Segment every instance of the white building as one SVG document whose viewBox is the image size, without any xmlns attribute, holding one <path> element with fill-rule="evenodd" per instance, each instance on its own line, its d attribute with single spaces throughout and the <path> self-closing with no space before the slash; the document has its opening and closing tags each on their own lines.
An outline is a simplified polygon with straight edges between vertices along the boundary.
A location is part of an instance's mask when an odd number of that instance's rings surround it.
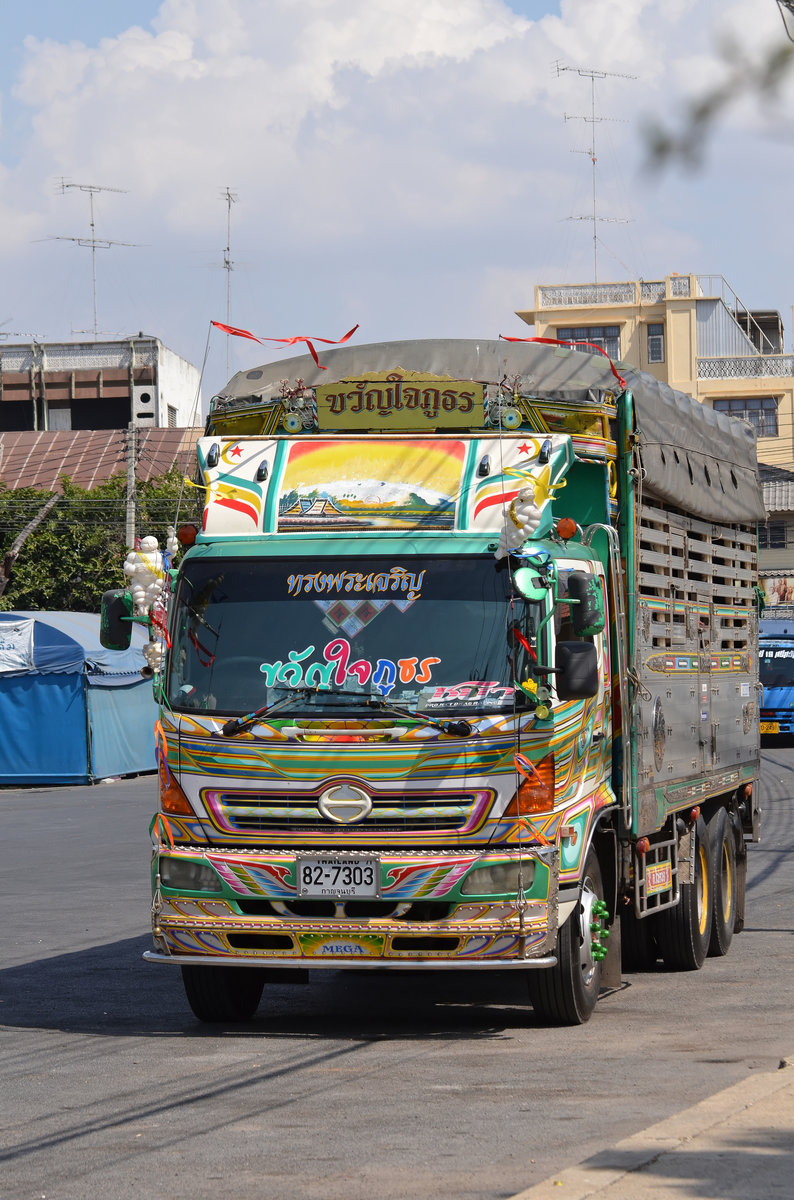
<svg viewBox="0 0 794 1200">
<path fill-rule="evenodd" d="M 0 432 L 21 431 L 56 431 L 126 429 L 130 423 L 143 428 L 187 427 L 201 422 L 200 371 L 161 343 L 157 338 L 140 334 L 127 338 L 107 341 L 12 344 L 0 343 Z"/>
</svg>

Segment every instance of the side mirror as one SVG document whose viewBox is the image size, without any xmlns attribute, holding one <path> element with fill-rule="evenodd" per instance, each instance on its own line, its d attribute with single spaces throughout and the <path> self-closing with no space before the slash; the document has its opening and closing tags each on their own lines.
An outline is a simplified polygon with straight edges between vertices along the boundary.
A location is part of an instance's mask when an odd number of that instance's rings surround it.
<svg viewBox="0 0 794 1200">
<path fill-rule="evenodd" d="M 604 598 L 600 580 L 597 576 L 584 572 L 572 571 L 568 578 L 568 595 L 571 600 L 577 602 L 570 605 L 571 620 L 575 634 L 582 637 L 588 637 L 602 632 L 605 626 Z"/>
<path fill-rule="evenodd" d="M 101 603 L 100 644 L 107 649 L 122 651 L 128 649 L 131 643 L 132 630 L 133 602 L 131 594 L 128 590 L 110 590 L 103 594 Z"/>
<path fill-rule="evenodd" d="M 595 646 L 589 642 L 565 641 L 556 643 L 555 664 L 556 673 L 555 684 L 559 700 L 567 700 L 588 698 L 597 695 L 599 688 L 599 679 L 597 653 Z"/>
</svg>

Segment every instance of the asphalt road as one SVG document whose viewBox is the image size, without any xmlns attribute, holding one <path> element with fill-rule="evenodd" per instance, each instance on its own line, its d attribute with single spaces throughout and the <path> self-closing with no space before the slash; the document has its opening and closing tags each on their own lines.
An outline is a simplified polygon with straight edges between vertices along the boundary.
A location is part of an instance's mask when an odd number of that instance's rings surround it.
<svg viewBox="0 0 794 1200">
<path fill-rule="evenodd" d="M 794 867 L 794 748 L 764 751 L 764 841 L 751 848 L 747 927 L 725 959 L 709 959 L 699 974 L 625 974 L 622 987 L 603 997 L 588 1026 L 546 1030 L 535 1022 L 517 974 L 444 975 L 315 973 L 309 985 L 269 985 L 254 1022 L 221 1031 L 197 1024 L 184 999 L 178 970 L 140 960 L 149 943 L 148 826 L 155 790 L 152 776 L 83 788 L 1 791 L 3 951 L 0 973 L 0 1091 L 3 1113 L 0 1156 L 1 1200 L 194 1200 L 231 1194 L 238 1200 L 373 1200 L 424 1200 L 428 1197 L 486 1200 L 508 1197 L 533 1183 L 794 1053 L 792 922 Z"/>
</svg>

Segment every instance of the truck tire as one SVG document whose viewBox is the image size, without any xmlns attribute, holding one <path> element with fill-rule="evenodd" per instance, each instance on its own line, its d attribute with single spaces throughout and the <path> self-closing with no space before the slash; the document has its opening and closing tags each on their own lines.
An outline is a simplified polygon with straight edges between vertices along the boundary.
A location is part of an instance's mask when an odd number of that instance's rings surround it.
<svg viewBox="0 0 794 1200">
<path fill-rule="evenodd" d="M 258 968 L 220 966 L 186 965 L 181 967 L 184 989 L 191 1009 L 198 1020 L 208 1023 L 231 1023 L 245 1021 L 253 1016 L 261 999 L 264 983 L 264 973 Z"/>
<path fill-rule="evenodd" d="M 705 960 L 711 938 L 712 914 L 711 860 L 708 832 L 703 818 L 699 817 L 694 828 L 695 882 L 681 885 L 679 905 L 664 910 L 654 919 L 655 933 L 660 955 L 668 968 L 674 970 L 699 970 Z"/>
<path fill-rule="evenodd" d="M 723 956 L 727 954 L 733 938 L 737 909 L 737 862 L 735 836 L 729 814 L 725 808 L 719 808 L 708 823 L 711 858 L 711 880 L 713 899 L 712 923 L 708 954 L 713 957 Z"/>
<path fill-rule="evenodd" d="M 593 934 L 590 927 L 594 920 L 593 909 L 596 902 L 605 898 L 600 867 L 596 853 L 591 847 L 586 858 L 579 903 L 558 933 L 557 963 L 554 967 L 528 972 L 528 987 L 531 1004 L 538 1019 L 547 1024 L 562 1025 L 579 1025 L 589 1020 L 598 999 L 601 981 L 602 963 L 593 958 L 592 947 Z"/>
</svg>

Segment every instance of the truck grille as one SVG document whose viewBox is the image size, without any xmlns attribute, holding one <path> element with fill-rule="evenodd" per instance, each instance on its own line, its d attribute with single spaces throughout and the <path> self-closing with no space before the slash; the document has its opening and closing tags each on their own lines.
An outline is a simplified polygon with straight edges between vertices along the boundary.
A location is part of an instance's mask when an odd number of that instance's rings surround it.
<svg viewBox="0 0 794 1200">
<path fill-rule="evenodd" d="M 217 828 L 226 832 L 259 833 L 292 832 L 326 832 L 334 828 L 360 832 L 401 833 L 408 831 L 426 832 L 459 830 L 490 806 L 491 793 L 458 794 L 438 793 L 395 793 L 372 795 L 373 809 L 364 820 L 348 825 L 337 825 L 323 817 L 317 806 L 318 796 L 212 790 L 205 792 L 202 798 Z"/>
</svg>

